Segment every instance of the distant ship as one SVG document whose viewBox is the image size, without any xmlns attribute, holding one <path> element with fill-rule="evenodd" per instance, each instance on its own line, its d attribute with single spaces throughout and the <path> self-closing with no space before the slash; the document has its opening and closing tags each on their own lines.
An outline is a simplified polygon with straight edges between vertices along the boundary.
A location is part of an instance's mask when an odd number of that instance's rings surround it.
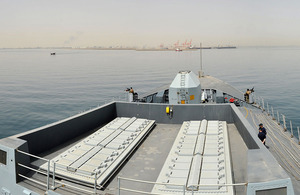
<svg viewBox="0 0 300 195">
<path fill-rule="evenodd" d="M 192 46 L 187 49 L 235 49 L 238 47 L 234 46 L 224 46 L 210 47 L 200 47 L 202 46 L 198 47 Z"/>
<path fill-rule="evenodd" d="M 212 47 L 198 47 L 193 46 L 189 47 L 189 49 L 212 49 Z"/>
<path fill-rule="evenodd" d="M 232 46 L 220 46 L 216 47 L 213 48 L 217 49 L 235 49 L 238 47 Z"/>
</svg>

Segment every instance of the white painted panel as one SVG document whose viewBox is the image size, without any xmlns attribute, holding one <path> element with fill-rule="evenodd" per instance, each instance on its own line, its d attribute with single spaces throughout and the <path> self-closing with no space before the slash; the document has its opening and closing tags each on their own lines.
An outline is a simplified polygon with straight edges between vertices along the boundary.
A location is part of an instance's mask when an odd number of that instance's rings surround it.
<svg viewBox="0 0 300 195">
<path fill-rule="evenodd" d="M 202 156 L 200 155 L 195 155 L 193 158 L 191 166 L 189 173 L 189 175 L 187 183 L 187 189 L 192 190 L 197 190 L 198 188 L 197 186 L 199 182 L 200 177 L 200 173 L 202 162 Z"/>
<path fill-rule="evenodd" d="M 144 137 L 149 131 L 154 124 L 154 121 L 150 121 L 145 119 L 127 118 L 117 118 L 68 150 L 59 155 L 53 159 L 55 163 L 60 163 L 56 165 L 59 167 L 56 172 L 57 176 L 61 175 L 74 180 L 87 182 L 93 184 L 95 178 L 91 177 L 96 171 L 98 178 L 97 183 L 101 184 L 106 181 L 120 164 L 127 158 L 129 154 Z M 138 133 L 127 131 L 127 128 L 136 131 Z M 47 169 L 47 164 L 41 166 L 42 169 Z M 52 162 L 51 166 L 53 166 Z"/>
</svg>

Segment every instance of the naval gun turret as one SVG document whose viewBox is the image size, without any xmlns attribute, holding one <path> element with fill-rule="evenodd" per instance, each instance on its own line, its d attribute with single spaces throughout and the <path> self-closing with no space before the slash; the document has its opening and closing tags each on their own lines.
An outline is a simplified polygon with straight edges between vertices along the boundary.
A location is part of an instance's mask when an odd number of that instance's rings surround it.
<svg viewBox="0 0 300 195">
<path fill-rule="evenodd" d="M 197 76 L 191 71 L 179 71 L 178 73 L 171 84 L 169 88 L 169 103 L 172 104 L 199 104 L 201 101 L 201 85 L 199 80 Z"/>
</svg>

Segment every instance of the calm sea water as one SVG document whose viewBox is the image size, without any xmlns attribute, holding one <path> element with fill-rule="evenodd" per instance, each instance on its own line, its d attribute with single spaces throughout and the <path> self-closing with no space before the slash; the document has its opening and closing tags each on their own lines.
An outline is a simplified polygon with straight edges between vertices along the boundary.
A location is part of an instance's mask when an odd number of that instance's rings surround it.
<svg viewBox="0 0 300 195">
<path fill-rule="evenodd" d="M 15 134 L 60 120 L 114 99 L 124 99 L 124 89 L 132 86 L 139 94 L 171 82 L 179 70 L 192 70 L 197 73 L 200 61 L 199 51 L 180 52 L 170 51 L 111 51 L 89 50 L 58 50 L 36 49 L 0 49 L 0 138 Z M 254 86 L 257 95 L 261 96 L 278 111 L 285 114 L 287 119 L 293 121 L 293 127 L 300 126 L 300 119 L 299 115 L 300 107 L 300 47 L 248 48 L 213 50 L 203 50 L 203 64 L 205 73 L 225 81 L 243 91 Z M 57 52 L 56 56 L 51 56 L 49 52 Z"/>
</svg>

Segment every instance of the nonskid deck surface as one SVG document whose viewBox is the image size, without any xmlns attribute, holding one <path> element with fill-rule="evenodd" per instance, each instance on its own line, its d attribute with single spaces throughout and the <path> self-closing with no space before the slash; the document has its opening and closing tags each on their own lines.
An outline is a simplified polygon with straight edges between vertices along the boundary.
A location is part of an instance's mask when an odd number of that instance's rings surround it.
<svg viewBox="0 0 300 195">
<path fill-rule="evenodd" d="M 202 194 L 209 194 L 213 193 L 224 194 L 233 194 L 233 186 L 217 186 L 219 184 L 232 184 L 231 165 L 227 130 L 227 126 L 226 122 L 216 121 L 204 121 L 190 121 L 184 122 L 181 128 L 157 180 L 158 183 L 164 183 L 168 185 L 156 184 L 151 193 L 166 194 L 182 194 L 186 191 L 185 193 Z M 203 186 L 207 184 L 215 186 Z"/>
<path fill-rule="evenodd" d="M 101 128 L 97 131 L 66 151 L 52 159 L 50 165 L 50 171 L 52 172 L 54 168 L 54 162 L 55 164 L 55 173 L 58 177 L 62 177 L 67 179 L 94 185 L 96 179 L 98 185 L 102 186 L 110 177 L 135 148 L 138 144 L 147 134 L 154 124 L 154 121 L 145 119 L 118 117 L 105 126 Z M 44 163 L 40 168 L 47 171 L 48 164 Z"/>
<path fill-rule="evenodd" d="M 258 124 L 262 123 L 267 130 L 267 135 L 266 144 L 270 152 L 271 152 L 278 162 L 286 171 L 289 175 L 292 181 L 295 193 L 296 194 L 300 194 L 300 145 L 297 144 L 298 140 L 291 138 L 291 134 L 287 131 L 284 131 L 283 127 L 275 120 L 273 120 L 272 116 L 253 106 L 249 106 L 241 107 L 240 110 L 246 118 L 256 131 L 258 134 Z"/>
</svg>

